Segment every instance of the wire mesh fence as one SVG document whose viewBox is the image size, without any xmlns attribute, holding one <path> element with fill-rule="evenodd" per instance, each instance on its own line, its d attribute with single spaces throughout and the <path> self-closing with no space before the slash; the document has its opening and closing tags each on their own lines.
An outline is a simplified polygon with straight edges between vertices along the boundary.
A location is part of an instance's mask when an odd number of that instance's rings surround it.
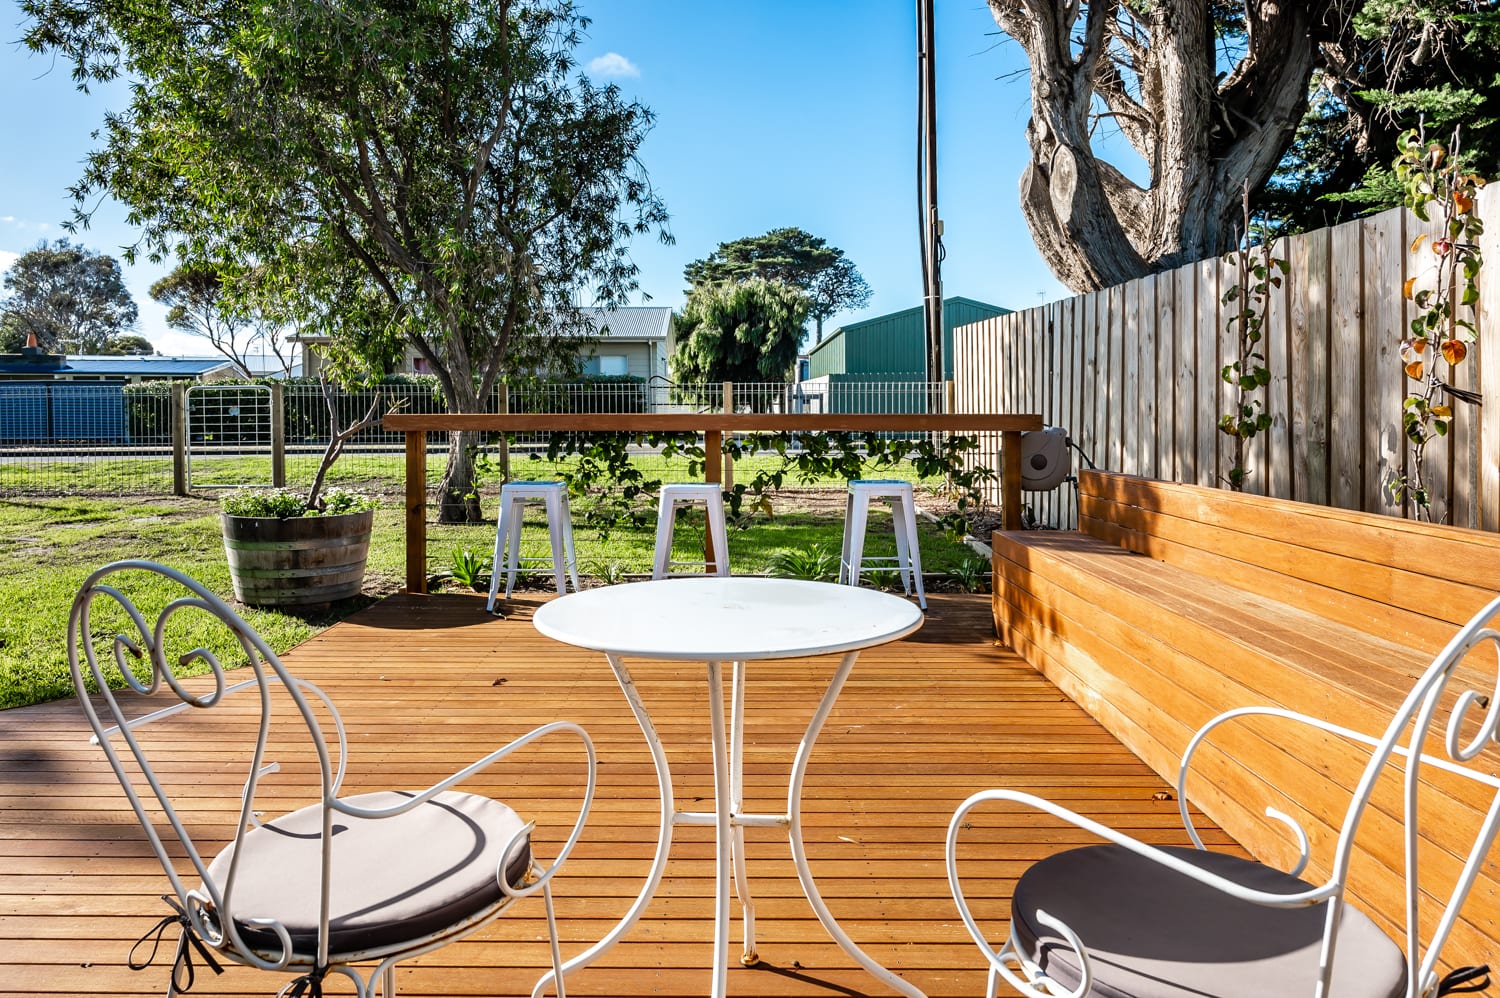
<svg viewBox="0 0 1500 998">
<path fill-rule="evenodd" d="M 0 495 L 170 495 L 180 483 L 192 491 L 268 485 L 278 478 L 295 490 L 310 486 L 335 428 L 346 429 L 371 414 L 446 412 L 440 390 L 431 382 L 386 384 L 372 390 L 335 391 L 329 399 L 316 383 L 195 385 L 182 389 L 165 382 L 137 384 L 0 383 Z M 675 384 L 660 379 L 598 378 L 586 381 L 509 388 L 504 410 L 514 413 L 921 413 L 946 396 L 943 382 L 820 379 L 798 383 Z M 327 476 L 329 483 L 381 493 L 400 492 L 405 473 L 404 436 L 376 424 L 351 435 Z M 515 434 L 507 441 L 490 434 L 479 445 L 495 470 L 508 458 L 512 474 L 528 477 L 555 473 L 558 465 L 545 459 L 551 433 Z M 677 481 L 690 477 L 689 459 L 643 442 L 630 448 L 630 460 L 649 477 Z M 428 480 L 436 484 L 448 459 L 449 434 L 429 435 Z M 743 473 L 774 457 L 749 455 L 736 462 Z M 493 470 L 481 490 L 499 489 L 500 477 Z M 491 411 L 502 410 L 497 397 Z"/>
</svg>

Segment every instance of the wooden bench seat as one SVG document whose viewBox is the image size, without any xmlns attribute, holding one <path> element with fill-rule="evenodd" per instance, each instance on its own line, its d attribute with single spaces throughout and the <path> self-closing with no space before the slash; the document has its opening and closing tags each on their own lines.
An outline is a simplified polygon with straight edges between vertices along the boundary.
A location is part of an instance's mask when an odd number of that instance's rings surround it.
<svg viewBox="0 0 1500 998">
<path fill-rule="evenodd" d="M 993 535 L 996 634 L 1101 722 L 1163 777 L 1174 782 L 1186 743 L 1203 723 L 1225 710 L 1244 705 L 1278 705 L 1378 735 L 1437 649 L 1500 588 L 1500 538 L 1480 533 L 1099 472 L 1080 474 L 1080 531 L 999 532 Z M 1263 815 L 1267 805 L 1291 814 L 1310 835 L 1313 877 L 1324 871 L 1366 754 L 1358 747 L 1308 728 L 1259 720 L 1224 727 L 1196 759 L 1188 797 L 1258 858 L 1286 868 L 1298 851 L 1286 828 Z M 1392 778 L 1378 789 L 1355 866 L 1355 892 L 1363 907 L 1390 931 L 1401 921 L 1400 785 Z M 1444 818 L 1428 827 L 1424 878 L 1446 886 L 1459 871 L 1458 855 L 1486 803 L 1472 786 L 1440 777 L 1429 782 Z M 1500 871 L 1492 865 L 1448 954 L 1460 962 L 1500 961 Z"/>
</svg>

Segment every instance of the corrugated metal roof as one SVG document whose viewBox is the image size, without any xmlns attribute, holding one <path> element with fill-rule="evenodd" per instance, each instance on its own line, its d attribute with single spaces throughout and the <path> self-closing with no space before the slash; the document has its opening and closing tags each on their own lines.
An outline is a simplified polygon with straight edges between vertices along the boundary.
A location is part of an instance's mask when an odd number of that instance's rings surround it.
<svg viewBox="0 0 1500 998">
<path fill-rule="evenodd" d="M 51 377 L 74 375 L 106 375 L 124 377 L 150 376 L 171 377 L 188 377 L 199 376 L 223 369 L 232 369 L 232 365 L 224 358 L 202 358 L 153 356 L 106 356 L 77 355 L 66 357 L 62 365 L 43 367 L 34 363 L 0 359 L 0 373 L 35 373 Z"/>
<path fill-rule="evenodd" d="M 652 307 L 636 306 L 611 310 L 592 308 L 583 310 L 594 323 L 600 336 L 612 338 L 653 339 L 667 340 L 672 309 L 667 307 Z"/>
</svg>

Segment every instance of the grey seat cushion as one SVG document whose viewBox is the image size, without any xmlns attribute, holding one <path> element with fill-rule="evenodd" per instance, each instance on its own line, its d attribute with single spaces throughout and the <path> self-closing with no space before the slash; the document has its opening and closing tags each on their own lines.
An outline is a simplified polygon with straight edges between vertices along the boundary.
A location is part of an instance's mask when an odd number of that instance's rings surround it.
<svg viewBox="0 0 1500 998">
<path fill-rule="evenodd" d="M 525 824 L 508 806 L 479 795 L 449 791 L 398 816 L 370 820 L 334 813 L 329 954 L 344 954 L 396 945 L 448 928 L 499 903 L 503 895 L 496 880 L 502 851 Z M 281 947 L 274 933 L 246 924 L 250 918 L 273 918 L 287 929 L 297 953 L 306 957 L 316 952 L 319 911 L 321 807 L 314 804 L 248 831 L 243 840 L 241 861 L 228 902 L 242 937 L 251 946 L 278 954 Z M 395 806 L 415 793 L 388 791 L 347 798 L 347 803 L 373 809 Z M 529 838 L 510 863 L 506 875 L 512 885 L 520 885 L 531 863 Z M 215 857 L 209 868 L 213 880 L 224 889 L 234 851 L 233 844 Z"/>
<path fill-rule="evenodd" d="M 1018 949 L 1039 963 L 1047 974 L 1071 989 L 1080 981 L 1077 958 L 1064 940 L 1034 919 L 1038 908 L 1059 919 L 1077 934 L 1088 951 L 1095 978 L 1092 994 L 1107 998 L 1312 998 L 1327 905 L 1295 909 L 1273 908 L 1237 900 L 1112 844 L 1069 850 L 1035 864 L 1018 881 L 1012 904 L 1012 937 Z M 1341 920 L 1332 979 L 1332 998 L 1399 998 L 1405 994 L 1406 967 L 1402 950 L 1360 911 L 1346 904 Z M 1168 850 L 1186 861 L 1252 889 L 1285 894 L 1307 890 L 1308 884 L 1280 871 L 1233 856 L 1184 848 Z"/>
</svg>

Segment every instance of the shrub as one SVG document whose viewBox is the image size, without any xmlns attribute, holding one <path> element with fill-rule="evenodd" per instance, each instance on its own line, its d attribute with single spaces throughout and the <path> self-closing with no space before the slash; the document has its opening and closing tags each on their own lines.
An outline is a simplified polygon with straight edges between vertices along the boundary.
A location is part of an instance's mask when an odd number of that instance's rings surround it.
<svg viewBox="0 0 1500 998">
<path fill-rule="evenodd" d="M 240 490 L 226 495 L 221 502 L 222 511 L 231 516 L 288 518 L 331 515 L 363 512 L 379 508 L 379 499 L 340 488 L 330 488 L 323 493 L 321 507 L 309 507 L 305 496 L 283 489 Z"/>
</svg>

